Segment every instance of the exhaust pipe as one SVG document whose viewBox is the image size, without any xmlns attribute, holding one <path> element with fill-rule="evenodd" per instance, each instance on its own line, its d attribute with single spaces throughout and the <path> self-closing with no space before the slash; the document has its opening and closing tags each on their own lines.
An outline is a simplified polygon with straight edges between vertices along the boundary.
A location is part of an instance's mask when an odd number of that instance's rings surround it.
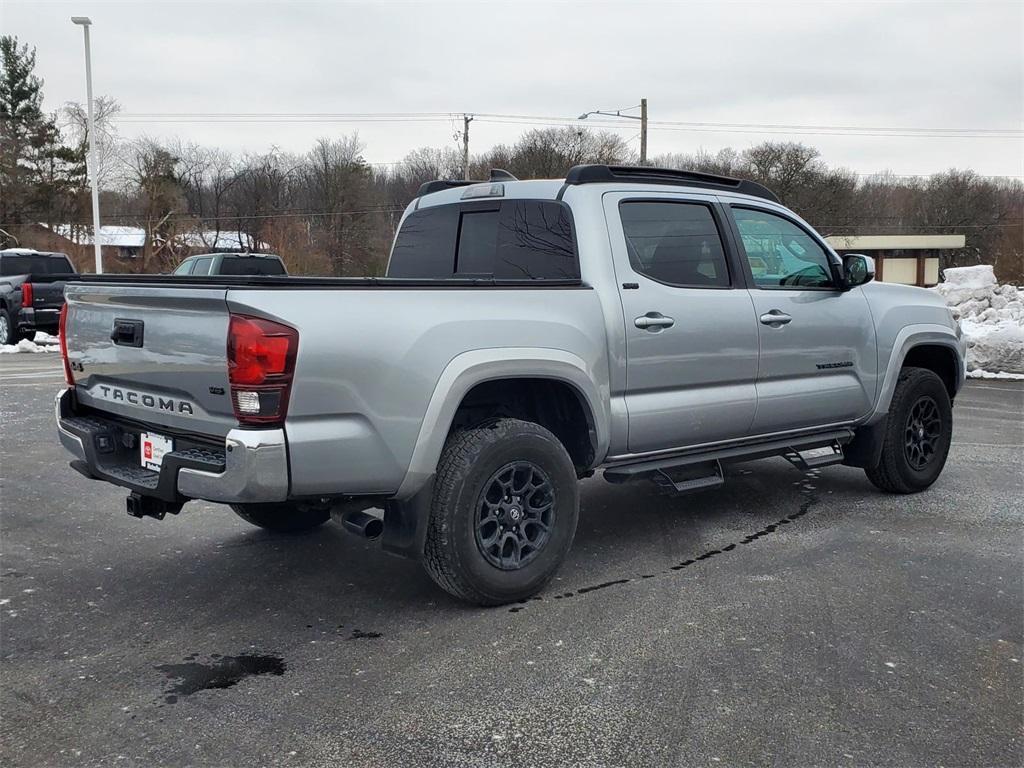
<svg viewBox="0 0 1024 768">
<path fill-rule="evenodd" d="M 381 536 L 384 528 L 384 524 L 381 518 L 371 515 L 360 508 L 354 508 L 346 503 L 332 507 L 331 512 L 332 518 L 338 522 L 349 532 L 368 540 L 375 540 Z"/>
</svg>

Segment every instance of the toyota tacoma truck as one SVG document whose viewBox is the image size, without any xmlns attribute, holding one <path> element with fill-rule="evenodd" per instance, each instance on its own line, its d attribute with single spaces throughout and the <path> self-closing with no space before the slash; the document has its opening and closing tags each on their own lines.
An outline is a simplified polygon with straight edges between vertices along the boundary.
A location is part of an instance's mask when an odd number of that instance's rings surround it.
<svg viewBox="0 0 1024 768">
<path fill-rule="evenodd" d="M 14 248 L 0 250 L 0 345 L 13 344 L 23 338 L 30 338 L 38 331 L 57 333 L 60 311 L 64 301 L 63 293 L 66 278 L 75 275 L 75 269 L 67 255 L 60 253 L 39 252 L 31 249 Z"/>
<path fill-rule="evenodd" d="M 125 487 L 129 514 L 162 518 L 193 498 L 226 503 L 245 521 L 280 533 L 311 529 L 333 518 L 362 537 L 379 538 L 385 551 L 419 559 L 435 582 L 457 598 L 485 606 L 523 600 L 540 591 L 564 560 L 573 540 L 579 512 L 578 480 L 598 471 L 615 484 L 648 479 L 681 493 L 721 485 L 725 464 L 781 455 L 802 469 L 840 463 L 863 468 L 872 484 L 889 493 L 927 490 L 941 473 L 951 443 L 951 403 L 964 381 L 964 341 L 941 297 L 917 288 L 873 282 L 872 259 L 855 254 L 840 258 L 813 229 L 756 182 L 683 171 L 594 165 L 573 167 L 564 180 L 519 181 L 503 170 L 480 182 L 426 183 L 401 217 L 384 278 L 88 276 L 70 284 L 60 330 L 67 387 L 55 398 L 59 435 L 81 475 Z"/>
</svg>

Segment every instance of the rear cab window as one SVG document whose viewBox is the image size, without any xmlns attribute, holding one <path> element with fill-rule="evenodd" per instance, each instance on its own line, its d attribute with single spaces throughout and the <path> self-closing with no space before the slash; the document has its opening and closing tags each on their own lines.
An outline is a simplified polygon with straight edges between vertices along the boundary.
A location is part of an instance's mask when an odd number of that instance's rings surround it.
<svg viewBox="0 0 1024 768">
<path fill-rule="evenodd" d="M 239 276 L 246 275 L 285 275 L 286 271 L 281 261 L 275 258 L 252 256 L 239 256 L 237 257 L 223 257 L 220 265 L 219 274 Z"/>
<path fill-rule="evenodd" d="M 5 255 L 0 258 L 0 276 L 10 276 L 28 274 L 46 275 L 51 274 L 74 274 L 74 270 L 67 257 L 62 255 L 51 256 L 47 255 Z"/>
<path fill-rule="evenodd" d="M 396 238 L 388 269 L 388 277 L 428 279 L 564 280 L 580 279 L 580 269 L 571 214 L 567 206 L 559 202 L 547 200 L 503 199 L 503 200 L 434 206 L 412 212 L 405 220 Z"/>
</svg>

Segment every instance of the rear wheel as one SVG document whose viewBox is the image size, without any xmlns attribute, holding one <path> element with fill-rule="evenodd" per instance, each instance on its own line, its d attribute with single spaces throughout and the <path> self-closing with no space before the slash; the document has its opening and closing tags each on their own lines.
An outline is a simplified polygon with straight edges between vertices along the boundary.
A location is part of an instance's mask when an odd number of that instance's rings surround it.
<svg viewBox="0 0 1024 768">
<path fill-rule="evenodd" d="M 23 336 L 18 332 L 10 312 L 8 309 L 0 307 L 0 345 L 12 345 L 17 343 Z"/>
<path fill-rule="evenodd" d="M 330 511 L 292 503 L 282 502 L 280 503 L 245 504 L 234 504 L 230 507 L 242 519 L 251 524 L 268 530 L 285 533 L 296 533 L 316 528 L 330 519 Z"/>
<path fill-rule="evenodd" d="M 893 493 L 909 494 L 924 490 L 934 483 L 941 473 L 947 458 L 952 436 L 952 409 L 948 393 L 941 379 L 932 370 L 910 367 L 901 371 L 896 385 L 885 431 L 882 453 L 878 465 L 864 469 L 870 481 L 880 489 Z"/>
<path fill-rule="evenodd" d="M 433 581 L 457 598 L 481 605 L 498 605 L 524 599 L 538 592 L 556 572 L 572 544 L 578 517 L 578 492 L 575 468 L 563 445 L 550 431 L 536 424 L 513 419 L 501 419 L 484 426 L 458 432 L 449 438 L 438 468 L 423 562 Z"/>
</svg>

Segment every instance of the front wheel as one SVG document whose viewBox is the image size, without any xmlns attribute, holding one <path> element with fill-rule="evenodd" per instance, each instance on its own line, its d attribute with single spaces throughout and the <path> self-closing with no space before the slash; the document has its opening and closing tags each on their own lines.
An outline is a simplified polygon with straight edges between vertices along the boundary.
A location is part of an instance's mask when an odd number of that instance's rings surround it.
<svg viewBox="0 0 1024 768">
<path fill-rule="evenodd" d="M 292 503 L 282 502 L 280 503 L 234 504 L 230 507 L 237 515 L 250 524 L 272 531 L 284 533 L 297 533 L 315 528 L 330 520 L 330 511 Z"/>
<path fill-rule="evenodd" d="M 498 605 L 531 597 L 549 581 L 565 558 L 572 543 L 578 519 L 578 492 L 575 468 L 563 445 L 550 431 L 534 423 L 511 419 L 500 419 L 482 426 L 458 432 L 449 438 L 438 467 L 424 554 L 425 568 L 436 583 L 456 598 L 480 605 Z"/>
<path fill-rule="evenodd" d="M 947 459 L 952 437 L 952 408 L 948 393 L 941 379 L 931 370 L 909 367 L 900 372 L 889 413 L 880 460 L 876 465 L 865 469 L 868 478 L 875 486 L 887 492 L 905 494 L 918 492 L 926 489 L 937 480 Z"/>
</svg>

